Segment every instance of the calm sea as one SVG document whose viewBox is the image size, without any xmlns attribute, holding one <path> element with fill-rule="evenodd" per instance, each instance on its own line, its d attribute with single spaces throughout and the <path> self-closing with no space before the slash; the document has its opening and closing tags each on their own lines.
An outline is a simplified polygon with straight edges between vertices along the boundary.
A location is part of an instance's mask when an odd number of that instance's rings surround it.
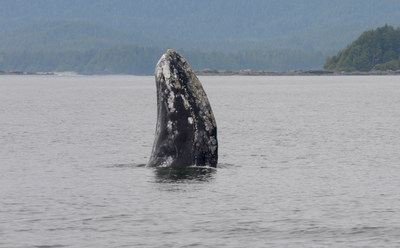
<svg viewBox="0 0 400 248">
<path fill-rule="evenodd" d="M 209 97 L 217 121 L 219 144 L 219 168 L 178 173 L 143 167 L 149 157 L 153 143 L 156 118 L 156 93 L 154 77 L 119 76 L 0 76 L 0 247 L 10 248 L 103 247 L 400 247 L 400 77 L 385 76 L 289 77 L 199 77 Z"/>
</svg>

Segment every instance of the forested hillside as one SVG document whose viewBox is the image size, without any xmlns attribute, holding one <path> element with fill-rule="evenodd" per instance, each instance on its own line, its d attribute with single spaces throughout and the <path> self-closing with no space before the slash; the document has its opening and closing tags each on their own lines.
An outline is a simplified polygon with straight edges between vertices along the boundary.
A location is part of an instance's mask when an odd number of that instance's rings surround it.
<svg viewBox="0 0 400 248">
<path fill-rule="evenodd" d="M 83 72 L 150 73 L 154 70 L 154 57 L 159 57 L 167 48 L 173 48 L 188 54 L 195 69 L 202 69 L 208 67 L 233 70 L 242 69 L 283 71 L 301 69 L 322 68 L 326 56 L 334 54 L 361 34 L 364 30 L 374 28 L 388 23 L 400 27 L 400 6 L 397 0 L 355 0 L 351 1 L 343 0 L 322 1 L 318 0 L 284 0 L 280 1 L 266 0 L 200 0 L 196 1 L 176 0 L 84 0 L 1 0 L 0 15 L 0 70 L 46 71 L 51 70 L 75 70 Z M 118 60 L 118 56 L 123 56 L 124 60 Z"/>
<path fill-rule="evenodd" d="M 392 26 L 386 25 L 382 27 L 364 32 L 360 37 L 343 50 L 336 56 L 329 58 L 326 63 L 324 68 L 339 71 L 359 71 L 382 70 L 396 70 L 400 69 L 400 28 L 394 29 Z"/>
<path fill-rule="evenodd" d="M 4 71 L 11 71 L 16 70 L 30 72 L 73 71 L 90 74 L 94 73 L 98 74 L 109 73 L 138 74 L 149 74 L 154 72 L 155 65 L 160 57 L 167 50 L 155 47 L 145 48 L 132 45 L 116 46 L 99 50 L 77 51 L 44 51 L 0 52 L 0 67 Z M 315 68 L 322 64 L 325 57 L 319 52 L 313 52 L 297 50 L 267 51 L 241 51 L 228 53 L 218 52 L 205 52 L 197 50 L 179 50 L 188 60 L 193 68 L 197 69 L 212 68 L 220 70 L 224 69 L 233 70 L 250 69 L 260 71 L 266 68 L 270 71 L 286 71 L 292 68 L 296 69 L 303 68 Z"/>
</svg>

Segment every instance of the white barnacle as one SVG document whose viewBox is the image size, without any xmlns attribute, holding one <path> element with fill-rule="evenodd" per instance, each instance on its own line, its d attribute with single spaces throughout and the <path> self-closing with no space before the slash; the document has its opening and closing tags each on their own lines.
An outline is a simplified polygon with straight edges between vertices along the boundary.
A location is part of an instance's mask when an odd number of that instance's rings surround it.
<svg viewBox="0 0 400 248">
<path fill-rule="evenodd" d="M 167 124 L 167 128 L 170 133 L 172 131 L 173 123 L 170 119 Z"/>
<path fill-rule="evenodd" d="M 174 68 L 172 73 L 172 77 L 176 80 L 178 79 L 178 70 L 175 68 Z"/>
<path fill-rule="evenodd" d="M 175 100 L 175 95 L 173 91 L 170 91 L 170 93 L 168 99 L 168 107 L 170 111 L 171 112 L 175 112 L 174 104 Z"/>
<path fill-rule="evenodd" d="M 162 71 L 163 73 L 162 64 L 166 62 L 163 61 L 164 56 L 162 56 L 158 62 L 157 64 L 156 71 L 155 70 L 156 77 L 157 79 L 161 79 Z"/>
<path fill-rule="evenodd" d="M 182 95 L 180 95 L 184 103 L 185 110 L 186 109 L 190 108 L 188 107 L 190 106 L 188 101 L 185 96 L 181 94 Z"/>
<path fill-rule="evenodd" d="M 174 159 L 170 156 L 169 156 L 164 160 L 166 161 L 163 161 L 160 165 L 160 167 L 168 167 L 172 164 L 173 160 Z"/>
<path fill-rule="evenodd" d="M 192 117 L 188 117 L 188 122 L 189 124 L 193 124 L 193 118 Z"/>
<path fill-rule="evenodd" d="M 169 67 L 169 63 L 163 63 L 162 66 L 162 71 L 164 75 L 165 78 L 167 79 L 171 78 L 170 68 Z"/>
</svg>

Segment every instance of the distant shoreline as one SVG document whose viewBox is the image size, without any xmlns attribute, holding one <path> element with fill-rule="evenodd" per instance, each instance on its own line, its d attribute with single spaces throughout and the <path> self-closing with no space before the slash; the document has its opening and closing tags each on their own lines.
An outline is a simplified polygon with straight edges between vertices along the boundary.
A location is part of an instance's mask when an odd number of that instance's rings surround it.
<svg viewBox="0 0 400 248">
<path fill-rule="evenodd" d="M 30 72 L 14 71 L 6 72 L 0 71 L 0 75 L 56 75 L 56 73 L 52 72 Z"/>
<path fill-rule="evenodd" d="M 284 72 L 255 71 L 250 70 L 232 71 L 228 71 L 224 70 L 220 71 L 211 69 L 206 69 L 199 71 L 195 71 L 195 74 L 201 76 L 209 75 L 212 76 L 231 76 L 235 75 L 252 76 L 346 76 L 353 75 L 357 76 L 380 75 L 400 75 L 400 70 L 394 71 L 368 71 L 370 72 L 352 71 L 346 72 L 344 71 L 340 72 L 327 70 L 323 69 L 316 69 L 304 71 L 300 70 Z"/>
<path fill-rule="evenodd" d="M 223 70 L 207 69 L 196 71 L 195 70 L 195 74 L 199 76 L 362 76 L 395 75 L 400 75 L 400 70 L 394 71 L 375 71 L 377 70 L 366 72 L 357 71 L 341 72 L 333 71 L 322 69 L 316 69 L 304 71 L 300 70 L 284 72 L 260 71 L 245 70 L 235 71 Z M 82 74 L 75 72 L 28 72 L 16 71 L 6 72 L 0 71 L 0 75 L 32 75 L 45 76 L 49 75 L 64 76 L 75 76 L 79 75 L 94 76 L 121 75 L 149 76 L 153 76 L 153 74 L 124 74 L 102 73 L 82 73 Z"/>
</svg>

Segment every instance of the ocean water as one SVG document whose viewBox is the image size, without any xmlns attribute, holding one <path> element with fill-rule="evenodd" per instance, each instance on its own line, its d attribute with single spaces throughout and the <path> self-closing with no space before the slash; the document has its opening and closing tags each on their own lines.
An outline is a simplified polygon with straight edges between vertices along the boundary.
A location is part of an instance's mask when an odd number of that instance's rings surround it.
<svg viewBox="0 0 400 248">
<path fill-rule="evenodd" d="M 143 167 L 150 155 L 154 137 L 156 114 L 155 82 L 153 77 L 124 76 L 0 76 L 0 247 L 35 247 L 39 248 L 66 247 L 400 247 L 400 217 L 400 80 L 397 76 L 277 77 L 200 77 L 209 98 L 217 121 L 219 145 L 219 164 L 217 169 L 203 169 L 178 172 Z"/>
</svg>

